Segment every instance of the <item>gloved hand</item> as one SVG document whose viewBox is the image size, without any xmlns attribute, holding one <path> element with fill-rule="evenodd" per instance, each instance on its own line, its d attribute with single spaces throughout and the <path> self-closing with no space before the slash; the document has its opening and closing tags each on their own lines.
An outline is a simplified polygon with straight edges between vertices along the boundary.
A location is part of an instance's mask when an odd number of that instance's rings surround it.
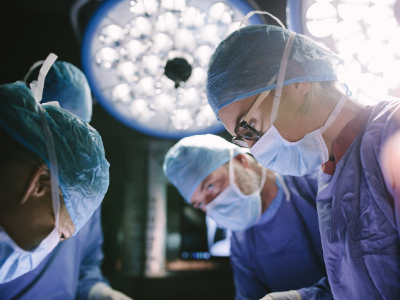
<svg viewBox="0 0 400 300">
<path fill-rule="evenodd" d="M 91 289 L 88 296 L 88 300 L 133 300 L 133 299 L 117 291 L 112 289 L 107 285 L 101 282 L 100 282 L 96 284 L 91 288 Z"/>
<path fill-rule="evenodd" d="M 296 291 L 292 290 L 292 291 L 283 292 L 279 292 L 271 293 L 267 295 L 261 299 L 259 300 L 302 300 L 300 294 Z"/>
</svg>

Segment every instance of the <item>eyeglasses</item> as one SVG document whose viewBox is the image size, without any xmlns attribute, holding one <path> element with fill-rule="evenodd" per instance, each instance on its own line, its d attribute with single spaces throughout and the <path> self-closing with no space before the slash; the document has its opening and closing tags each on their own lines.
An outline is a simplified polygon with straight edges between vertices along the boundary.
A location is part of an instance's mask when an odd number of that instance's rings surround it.
<svg viewBox="0 0 400 300">
<path fill-rule="evenodd" d="M 235 127 L 234 131 L 237 136 L 233 137 L 232 141 L 237 145 L 243 147 L 249 148 L 245 140 L 257 141 L 261 138 L 261 134 L 254 128 L 249 125 L 249 121 L 255 111 L 266 97 L 270 94 L 270 90 L 264 92 L 259 95 L 254 103 L 248 112 L 243 120 Z"/>
</svg>

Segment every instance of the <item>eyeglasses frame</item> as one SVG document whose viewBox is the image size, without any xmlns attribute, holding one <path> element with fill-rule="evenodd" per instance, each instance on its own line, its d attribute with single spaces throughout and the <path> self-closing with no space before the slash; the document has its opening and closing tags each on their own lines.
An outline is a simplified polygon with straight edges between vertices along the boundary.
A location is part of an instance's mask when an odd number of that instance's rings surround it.
<svg viewBox="0 0 400 300">
<path fill-rule="evenodd" d="M 269 90 L 264 92 L 260 93 L 253 105 L 252 105 L 244 118 L 240 123 L 236 125 L 234 131 L 237 136 L 236 136 L 232 138 L 232 142 L 238 145 L 244 147 L 238 143 L 239 141 L 243 142 L 247 145 L 246 141 L 244 140 L 257 141 L 261 138 L 261 134 L 254 128 L 250 126 L 248 122 L 249 122 L 254 113 L 265 98 L 269 95 L 271 91 Z M 240 127 L 252 131 L 255 135 L 255 137 L 251 138 L 240 134 L 237 132 Z"/>
</svg>

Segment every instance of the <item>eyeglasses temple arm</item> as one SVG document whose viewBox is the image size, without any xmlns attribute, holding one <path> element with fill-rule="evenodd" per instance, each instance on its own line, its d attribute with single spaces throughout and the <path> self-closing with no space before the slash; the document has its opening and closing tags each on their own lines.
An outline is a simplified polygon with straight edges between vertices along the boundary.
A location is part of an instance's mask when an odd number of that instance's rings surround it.
<svg viewBox="0 0 400 300">
<path fill-rule="evenodd" d="M 264 99 L 269 95 L 270 91 L 270 90 L 263 92 L 259 95 L 254 103 L 248 112 L 243 120 L 244 121 L 248 123 L 253 114 L 259 106 Z"/>
</svg>

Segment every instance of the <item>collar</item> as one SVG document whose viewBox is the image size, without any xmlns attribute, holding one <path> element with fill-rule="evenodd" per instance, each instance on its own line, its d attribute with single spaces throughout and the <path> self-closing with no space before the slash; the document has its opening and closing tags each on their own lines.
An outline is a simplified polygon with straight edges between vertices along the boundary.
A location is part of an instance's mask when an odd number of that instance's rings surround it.
<svg viewBox="0 0 400 300">
<path fill-rule="evenodd" d="M 330 160 L 323 164 L 322 164 L 321 168 L 323 172 L 329 175 L 333 175 L 335 171 L 336 166 L 349 148 L 352 143 L 365 125 L 367 123 L 372 111 L 373 106 L 365 106 L 356 116 L 356 117 L 347 124 L 340 133 L 337 139 L 334 144 L 333 149 L 334 160 Z"/>
</svg>

